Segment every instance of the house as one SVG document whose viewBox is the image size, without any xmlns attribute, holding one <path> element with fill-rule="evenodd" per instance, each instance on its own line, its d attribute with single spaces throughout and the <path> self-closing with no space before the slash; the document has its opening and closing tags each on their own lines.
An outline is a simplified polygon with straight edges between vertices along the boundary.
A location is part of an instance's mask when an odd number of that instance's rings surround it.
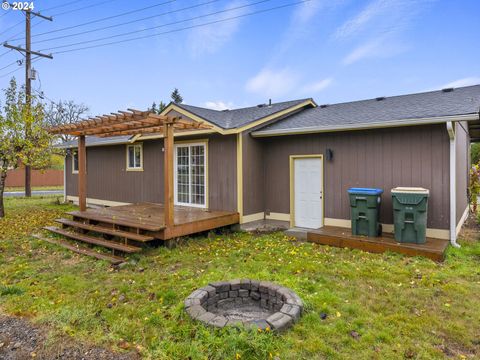
<svg viewBox="0 0 480 360">
<path fill-rule="evenodd" d="M 316 228 L 331 226 L 346 228 L 350 227 L 350 210 L 347 189 L 351 187 L 375 187 L 384 189 L 380 219 L 386 232 L 393 232 L 391 189 L 398 186 L 424 187 L 430 190 L 427 236 L 456 242 L 456 236 L 468 214 L 468 198 L 469 144 L 480 139 L 480 85 L 335 104 L 319 105 L 312 99 L 263 104 L 246 108 L 218 111 L 189 105 L 170 103 L 161 114 L 208 125 L 208 128 L 176 131 L 174 141 L 174 205 L 205 209 L 238 212 L 241 225 L 256 221 L 283 221 L 291 227 Z M 86 141 L 88 194 L 88 204 L 111 206 L 134 203 L 164 203 L 163 185 L 164 147 L 162 134 L 153 133 L 103 138 L 87 137 Z M 77 143 L 64 143 L 69 150 L 65 159 L 66 178 L 65 197 L 76 202 L 78 161 L 75 149 Z"/>
</svg>

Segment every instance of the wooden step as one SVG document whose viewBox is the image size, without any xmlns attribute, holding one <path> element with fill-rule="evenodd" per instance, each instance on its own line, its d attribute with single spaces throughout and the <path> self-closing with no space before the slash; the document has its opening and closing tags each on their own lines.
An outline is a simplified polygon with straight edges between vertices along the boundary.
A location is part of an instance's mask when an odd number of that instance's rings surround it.
<svg viewBox="0 0 480 360">
<path fill-rule="evenodd" d="M 133 240 L 141 242 L 146 242 L 154 240 L 154 237 L 130 232 L 126 231 L 118 230 L 101 226 L 86 224 L 76 221 L 75 221 L 62 218 L 54 220 L 63 225 L 82 229 L 110 235 Z"/>
<path fill-rule="evenodd" d="M 62 235 L 68 238 L 83 242 L 108 248 L 115 250 L 121 251 L 127 253 L 133 253 L 138 252 L 142 250 L 141 248 L 129 245 L 122 244 L 117 242 L 100 239 L 100 238 L 69 231 L 55 227 L 51 226 L 47 227 L 44 227 L 44 229 L 60 235 Z"/>
<path fill-rule="evenodd" d="M 79 218 L 97 221 L 105 223 L 113 224 L 150 231 L 154 232 L 159 231 L 165 228 L 164 224 L 157 224 L 152 221 L 143 220 L 139 220 L 134 218 L 124 218 L 122 214 L 113 215 L 107 214 L 103 214 L 98 211 L 89 211 L 75 211 L 67 212 L 68 215 Z"/>
<path fill-rule="evenodd" d="M 124 258 L 117 256 L 100 253 L 88 248 L 76 246 L 71 244 L 66 241 L 58 239 L 54 239 L 46 237 L 37 234 L 31 235 L 36 238 L 59 246 L 80 254 L 93 257 L 97 259 L 107 261 L 114 265 L 118 265 L 126 261 Z"/>
</svg>

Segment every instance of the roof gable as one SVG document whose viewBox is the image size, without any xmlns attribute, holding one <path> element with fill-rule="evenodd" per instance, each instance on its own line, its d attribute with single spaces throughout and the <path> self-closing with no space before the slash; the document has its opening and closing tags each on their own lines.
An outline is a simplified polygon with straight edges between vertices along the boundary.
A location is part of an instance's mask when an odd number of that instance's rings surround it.
<svg viewBox="0 0 480 360">
<path fill-rule="evenodd" d="M 213 128 L 222 134 L 231 133 L 237 133 L 249 128 L 274 120 L 304 107 L 312 107 L 316 106 L 315 102 L 310 98 L 265 105 L 220 111 L 190 105 L 170 103 L 162 112 L 163 116 L 173 110 L 196 120 L 202 120 L 215 127 Z"/>
</svg>

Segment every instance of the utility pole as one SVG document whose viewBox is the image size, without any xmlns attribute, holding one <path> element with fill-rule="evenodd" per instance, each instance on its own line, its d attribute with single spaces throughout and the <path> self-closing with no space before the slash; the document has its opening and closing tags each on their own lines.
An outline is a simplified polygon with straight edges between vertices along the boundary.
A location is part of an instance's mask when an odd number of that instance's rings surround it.
<svg viewBox="0 0 480 360">
<path fill-rule="evenodd" d="M 31 99 L 31 82 L 32 78 L 31 61 L 31 55 L 53 59 L 52 55 L 43 54 L 31 50 L 31 15 L 37 16 L 46 20 L 53 21 L 53 17 L 48 17 L 36 12 L 34 12 L 28 9 L 25 9 L 25 22 L 26 26 L 25 31 L 25 49 L 10 45 L 6 41 L 3 45 L 8 48 L 13 49 L 25 54 L 25 89 L 27 112 L 28 117 L 30 114 L 32 102 Z M 25 197 L 31 197 L 31 167 L 29 164 L 25 164 Z M 30 136 L 31 130 L 27 123 L 25 134 L 27 140 Z"/>
</svg>

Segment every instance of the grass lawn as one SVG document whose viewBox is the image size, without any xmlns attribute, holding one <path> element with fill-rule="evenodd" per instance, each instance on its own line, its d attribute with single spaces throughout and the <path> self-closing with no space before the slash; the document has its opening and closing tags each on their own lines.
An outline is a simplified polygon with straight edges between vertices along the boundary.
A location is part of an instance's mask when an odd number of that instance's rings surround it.
<svg viewBox="0 0 480 360">
<path fill-rule="evenodd" d="M 60 186 L 34 186 L 32 187 L 32 191 L 38 191 L 57 190 L 63 190 L 63 185 L 58 185 Z M 22 192 L 24 191 L 24 187 L 6 187 L 5 190 L 5 192 Z"/>
<path fill-rule="evenodd" d="M 131 263 L 121 270 L 113 270 L 107 263 L 80 256 L 28 236 L 72 207 L 68 205 L 55 205 L 53 198 L 6 199 L 7 217 L 0 221 L 0 312 L 26 317 L 36 323 L 46 324 L 52 330 L 51 341 L 66 334 L 84 342 L 92 342 L 98 345 L 138 351 L 147 359 L 442 359 L 471 359 L 480 357 L 480 244 L 475 233 L 460 241 L 462 249 L 450 248 L 445 262 L 441 265 L 423 258 L 409 258 L 394 254 L 378 255 L 293 241 L 278 233 L 259 236 L 243 233 L 196 238 L 173 250 L 154 248 L 129 258 Z M 291 288 L 299 294 L 305 302 L 306 310 L 300 322 L 284 334 L 211 329 L 191 321 L 183 309 L 183 300 L 191 291 L 212 281 L 236 278 L 269 280 Z M 321 320 L 320 313 L 329 314 L 325 320 Z"/>
</svg>

